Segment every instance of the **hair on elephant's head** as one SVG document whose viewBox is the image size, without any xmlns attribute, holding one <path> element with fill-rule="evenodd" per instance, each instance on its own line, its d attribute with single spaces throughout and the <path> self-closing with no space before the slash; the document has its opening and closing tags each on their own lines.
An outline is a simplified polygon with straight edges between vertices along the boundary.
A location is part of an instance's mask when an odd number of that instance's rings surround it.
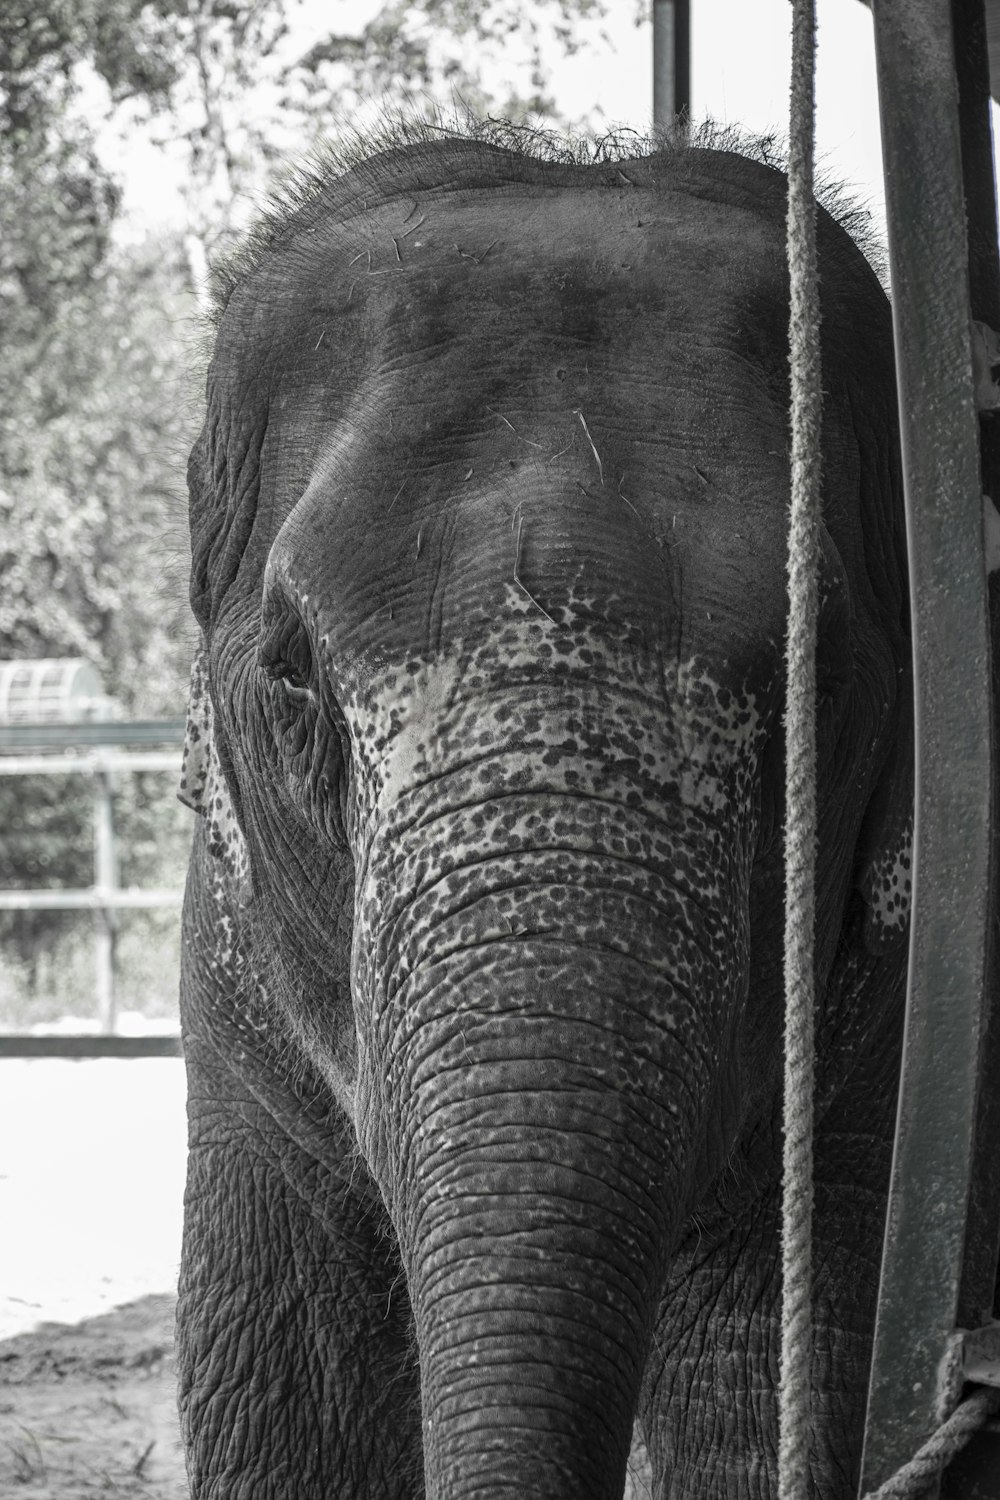
<svg viewBox="0 0 1000 1500">
<path fill-rule="evenodd" d="M 784 586 L 789 496 L 785 178 L 770 164 L 704 144 L 587 160 L 529 149 L 516 134 L 462 138 L 425 131 L 313 181 L 258 234 L 222 289 L 204 427 L 191 457 L 192 599 L 204 642 L 194 674 L 184 795 L 204 816 L 189 898 L 185 1019 L 191 1059 L 213 1046 L 204 1077 L 235 1076 L 324 1172 L 346 1153 L 385 1212 L 412 1320 L 420 1394 L 419 1448 L 428 1497 L 620 1496 L 634 1418 L 644 1437 L 657 1496 L 767 1495 L 773 1455 L 774 1188 L 781 1045 Z M 819 210 L 824 404 L 819 713 L 818 965 L 821 1116 L 869 1144 L 850 1155 L 852 1180 L 879 1189 L 904 943 L 911 742 L 907 705 L 908 631 L 889 312 L 876 276 L 843 226 Z M 817 1494 L 846 1495 L 864 1386 L 865 1312 L 875 1270 L 863 1253 L 847 1275 L 832 1249 L 817 1295 L 831 1331 L 818 1361 L 830 1395 L 816 1435 Z M 207 1496 L 264 1467 L 244 1441 L 240 1468 L 218 1433 L 220 1406 L 188 1394 L 191 1465 Z M 316 1472 L 337 1483 L 350 1420 L 315 1417 Z M 820 1213 L 842 1224 L 837 1146 L 820 1147 Z M 186 1254 L 213 1296 L 196 1206 Z M 274 1051 L 255 1056 L 240 1023 L 252 1008 Z M 731 1421 L 713 1403 L 743 1380 L 746 1412 Z M 225 907 L 225 956 L 206 910 L 210 898 Z M 375 1462 L 361 1495 L 396 1494 Z"/>
</svg>

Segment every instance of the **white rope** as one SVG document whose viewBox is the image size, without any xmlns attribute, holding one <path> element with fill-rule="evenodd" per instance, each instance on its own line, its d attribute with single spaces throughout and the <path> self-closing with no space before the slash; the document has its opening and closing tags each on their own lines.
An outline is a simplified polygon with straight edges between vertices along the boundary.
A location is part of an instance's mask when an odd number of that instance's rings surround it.
<svg viewBox="0 0 1000 1500">
<path fill-rule="evenodd" d="M 949 1418 L 926 1441 L 910 1461 L 875 1491 L 868 1492 L 863 1500 L 916 1500 L 925 1493 L 929 1482 L 937 1478 L 941 1470 L 1000 1407 L 1000 1390 L 980 1386 L 959 1405 Z"/>
<path fill-rule="evenodd" d="M 821 377 L 813 180 L 815 0 L 793 0 L 792 60 L 788 176 L 787 250 L 790 278 L 791 504 L 788 568 L 789 610 L 787 652 L 785 826 L 785 1067 L 784 1084 L 783 1289 L 779 1423 L 779 1500 L 801 1500 L 808 1492 L 812 1334 L 811 1303 L 812 1165 L 814 1040 L 814 967 L 816 792 L 815 673 L 820 500 Z"/>
</svg>

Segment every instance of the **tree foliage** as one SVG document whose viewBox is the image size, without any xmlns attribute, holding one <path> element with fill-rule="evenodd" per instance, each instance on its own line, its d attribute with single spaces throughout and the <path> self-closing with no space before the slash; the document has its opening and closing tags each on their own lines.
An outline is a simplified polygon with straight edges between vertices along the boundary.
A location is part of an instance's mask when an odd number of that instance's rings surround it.
<svg viewBox="0 0 1000 1500">
<path fill-rule="evenodd" d="M 127 712 L 139 716 L 179 712 L 179 690 L 191 641 L 184 598 L 183 453 L 194 432 L 194 414 L 185 372 L 193 309 L 181 246 L 139 247 L 110 258 L 84 289 L 65 299 L 41 341 L 21 363 L 17 388 L 9 392 L 0 494 L 0 648 L 6 657 L 85 656 L 96 665 Z"/>
<path fill-rule="evenodd" d="M 193 638 L 187 602 L 182 459 L 197 420 L 185 373 L 193 307 L 182 246 L 176 242 L 107 252 L 86 277 L 66 274 L 51 313 L 45 319 L 25 295 L 17 302 L 24 328 L 37 323 L 36 338 L 14 343 L 2 353 L 3 415 L 0 436 L 0 658 L 80 656 L 92 661 L 127 717 L 175 715 L 183 711 L 184 686 Z M 92 803 L 86 777 L 40 776 L 0 781 L 0 858 L 5 884 L 39 887 L 87 885 L 92 877 Z M 132 872 L 140 883 L 169 883 L 161 870 L 165 828 L 178 840 L 162 796 L 123 777 L 117 797 L 116 823 L 124 842 L 144 851 Z M 21 960 L 30 981 L 53 972 L 44 957 L 89 929 L 91 918 L 42 911 L 2 917 L 0 935 Z"/>
<path fill-rule="evenodd" d="M 142 6 L 135 0 L 48 0 L 42 5 L 16 0 L 5 8 L 0 37 L 0 577 L 0 656 L 81 655 L 92 659 L 130 710 L 151 711 L 155 695 L 142 686 L 146 661 L 165 652 L 163 612 L 151 589 L 139 589 L 137 559 L 161 554 L 171 472 L 177 456 L 178 387 L 184 355 L 177 333 L 183 317 L 184 264 L 175 247 L 122 252 L 113 248 L 112 231 L 120 199 L 118 185 L 98 157 L 93 129 L 80 108 L 78 70 L 87 59 L 100 65 L 120 97 L 143 88 L 150 99 L 166 97 L 177 66 L 167 44 L 167 6 Z"/>
<path fill-rule="evenodd" d="M 91 660 L 128 714 L 179 713 L 190 641 L 182 585 L 161 587 L 171 528 L 182 534 L 183 513 L 176 496 L 179 451 L 191 426 L 182 396 L 183 324 L 193 307 L 180 243 L 124 250 L 113 243 L 120 188 L 98 154 L 95 132 L 80 106 L 80 69 L 88 58 L 102 66 L 119 98 L 137 89 L 163 92 L 172 77 L 161 48 L 145 47 L 130 25 L 139 5 L 9 4 L 0 25 L 0 659 L 80 655 Z M 88 884 L 91 878 L 91 798 L 85 778 L 65 777 L 4 778 L 0 784 L 0 859 L 6 884 L 41 886 Z M 9 950 L 37 975 L 42 954 L 91 919 L 38 912 L 4 916 L 0 928 Z M 157 814 L 133 787 L 124 787 L 119 823 L 128 837 L 149 837 Z"/>
</svg>

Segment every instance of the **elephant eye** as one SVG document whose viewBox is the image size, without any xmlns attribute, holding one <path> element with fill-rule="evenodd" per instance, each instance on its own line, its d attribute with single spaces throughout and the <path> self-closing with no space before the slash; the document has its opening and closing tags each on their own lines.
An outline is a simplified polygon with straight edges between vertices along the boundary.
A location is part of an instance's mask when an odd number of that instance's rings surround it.
<svg viewBox="0 0 1000 1500">
<path fill-rule="evenodd" d="M 314 692 L 309 682 L 294 664 L 280 661 L 263 664 L 263 669 L 269 680 L 280 684 L 290 698 L 306 701 L 314 698 Z"/>
<path fill-rule="evenodd" d="M 259 661 L 262 672 L 268 680 L 280 686 L 287 697 L 300 704 L 316 700 L 313 656 L 307 633 L 300 621 L 275 622 L 262 639 L 259 650 Z"/>
</svg>

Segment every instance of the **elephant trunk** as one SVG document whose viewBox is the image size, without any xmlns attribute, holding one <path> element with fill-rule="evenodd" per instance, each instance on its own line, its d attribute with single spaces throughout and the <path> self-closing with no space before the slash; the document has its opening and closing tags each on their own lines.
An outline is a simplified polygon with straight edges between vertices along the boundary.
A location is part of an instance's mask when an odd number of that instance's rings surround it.
<svg viewBox="0 0 1000 1500">
<path fill-rule="evenodd" d="M 406 1269 L 421 1369 L 427 1500 L 619 1500 L 636 1407 L 663 1279 L 698 1178 L 722 1165 L 729 1127 L 714 1116 L 748 967 L 746 802 L 727 797 L 720 749 L 711 770 L 678 752 L 676 768 L 657 739 L 624 711 L 584 743 L 561 699 L 524 721 L 524 740 L 541 739 L 537 757 L 522 748 L 511 767 L 481 725 L 472 740 L 490 753 L 453 771 L 446 764 L 462 736 L 383 751 L 382 780 L 358 848 L 353 976 L 358 1042 L 356 1125 L 360 1147 L 386 1202 Z"/>
<path fill-rule="evenodd" d="M 426 1480 L 428 1497 L 602 1497 L 620 1497 L 649 1332 L 656 1267 L 662 1240 L 662 1209 L 652 1198 L 659 1174 L 638 1149 L 629 1153 L 621 1137 L 622 1109 L 610 1095 L 581 1089 L 552 1060 L 505 1079 L 472 1064 L 461 1081 L 474 1105 L 446 1107 L 434 1120 L 431 1139 L 413 1153 L 420 1187 L 408 1258 L 421 1363 Z"/>
<path fill-rule="evenodd" d="M 691 1112 L 699 1112 L 711 1063 L 688 1001 L 661 975 L 593 944 L 567 958 L 566 945 L 535 938 L 522 947 L 499 943 L 486 959 L 476 948 L 442 959 L 424 1001 L 404 1007 L 411 1028 L 390 1072 L 397 1111 L 387 1154 L 402 1168 L 390 1201 L 407 1269 L 421 1366 L 427 1500 L 560 1500 L 611 1500 L 620 1496 L 660 1280 L 684 1204 L 699 1131 Z"/>
</svg>

